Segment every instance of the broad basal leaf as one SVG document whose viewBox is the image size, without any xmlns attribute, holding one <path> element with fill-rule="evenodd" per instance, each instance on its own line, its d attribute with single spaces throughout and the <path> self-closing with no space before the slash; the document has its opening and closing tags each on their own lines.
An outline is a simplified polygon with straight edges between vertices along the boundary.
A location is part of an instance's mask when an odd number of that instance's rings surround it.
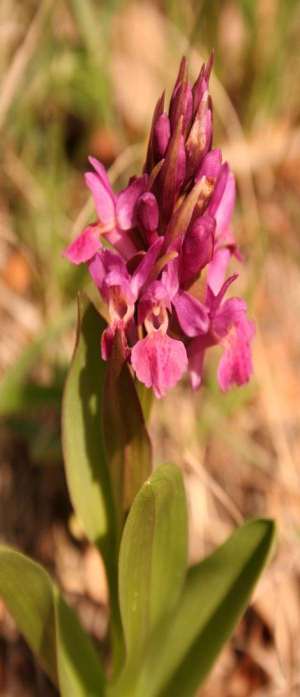
<svg viewBox="0 0 300 697">
<path fill-rule="evenodd" d="M 0 594 L 31 648 L 54 683 L 59 686 L 62 697 L 101 697 L 104 693 L 105 678 L 98 658 L 92 644 L 80 625 L 74 612 L 67 605 L 47 573 L 41 566 L 22 554 L 6 546 L 0 546 Z"/>
<path fill-rule="evenodd" d="M 168 648 L 169 658 L 165 665 L 166 673 L 177 665 L 176 669 L 165 688 L 160 694 L 166 697 L 188 697 L 194 695 L 198 686 L 206 676 L 223 645 L 228 639 L 245 608 L 255 585 L 268 559 L 274 538 L 275 527 L 273 521 L 260 519 L 248 523 L 236 531 L 227 542 L 212 555 L 189 571 L 184 591 L 176 617 L 170 631 L 171 640 Z"/>
<path fill-rule="evenodd" d="M 185 493 L 180 469 L 172 465 L 166 465 L 158 468 L 140 490 L 133 504 L 126 522 L 121 545 L 119 566 L 120 600 L 121 612 L 128 654 L 136 653 L 161 618 L 169 614 L 174 607 L 181 591 L 187 568 L 187 517 Z"/>
<path fill-rule="evenodd" d="M 233 533 L 229 540 L 214 553 L 199 564 L 191 568 L 188 573 L 183 591 L 171 620 L 163 621 L 155 631 L 146 648 L 143 666 L 136 665 L 136 675 L 134 680 L 132 673 L 129 689 L 123 695 L 135 697 L 193 697 L 207 674 L 222 647 L 229 637 L 246 606 L 255 585 L 268 559 L 274 538 L 274 525 L 272 521 L 262 519 L 249 522 Z"/>
</svg>

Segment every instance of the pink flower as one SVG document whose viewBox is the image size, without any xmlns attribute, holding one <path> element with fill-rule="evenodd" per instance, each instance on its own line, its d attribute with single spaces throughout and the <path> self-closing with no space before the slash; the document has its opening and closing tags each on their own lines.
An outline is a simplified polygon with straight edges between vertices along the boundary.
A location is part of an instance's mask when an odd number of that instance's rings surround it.
<svg viewBox="0 0 300 697">
<path fill-rule="evenodd" d="M 135 179 L 122 191 L 116 196 L 112 190 L 108 177 L 102 164 L 91 156 L 89 160 L 95 171 L 86 173 L 85 178 L 86 184 L 92 193 L 98 218 L 98 223 L 87 227 L 65 250 L 64 254 L 72 263 L 77 264 L 89 261 L 101 246 L 101 236 L 105 237 L 125 258 L 129 258 L 137 250 L 129 232 L 135 225 L 135 210 L 137 201 L 146 189 L 148 177 L 144 175 Z"/>
<path fill-rule="evenodd" d="M 165 110 L 164 95 L 158 100 L 153 117 L 143 174 L 130 180 L 127 187 L 117 194 L 113 192 L 104 167 L 94 158 L 89 158 L 93 169 L 85 175 L 85 181 L 93 196 L 98 220 L 87 227 L 67 249 L 64 254 L 73 264 L 86 263 L 92 278 L 107 305 L 109 321 L 101 340 L 102 359 L 107 360 L 110 356 L 116 332 L 121 334 L 124 357 L 130 364 L 137 378 L 153 391 L 157 397 L 162 397 L 189 371 L 193 388 L 201 384 L 206 350 L 218 344 L 224 349 L 218 368 L 218 382 L 222 390 L 248 381 L 252 371 L 250 344 L 254 334 L 254 324 L 247 318 L 245 302 L 238 298 L 223 299 L 236 275 L 226 278 L 228 265 L 232 256 L 238 256 L 231 223 L 235 200 L 235 181 L 228 164 L 222 162 L 221 150 L 212 148 L 212 106 L 209 94 L 209 80 L 212 64 L 212 58 L 202 68 L 194 86 L 189 84 L 186 59 L 182 60 L 170 101 L 169 109 Z"/>
<path fill-rule="evenodd" d="M 223 299 L 229 285 L 235 280 L 236 276 L 232 276 L 224 284 L 217 296 L 208 288 L 207 293 L 207 304 L 210 310 L 210 323 L 208 332 L 204 335 L 199 336 L 189 343 L 188 349 L 189 365 L 192 385 L 195 389 L 200 386 L 202 379 L 204 357 L 207 348 L 220 344 L 223 348 L 223 354 L 220 360 L 218 370 L 218 381 L 222 390 L 226 391 L 234 385 L 241 385 L 249 381 L 252 371 L 252 363 L 250 343 L 255 333 L 255 324 L 246 317 L 247 306 L 241 298 L 231 298 L 222 303 Z"/>
</svg>

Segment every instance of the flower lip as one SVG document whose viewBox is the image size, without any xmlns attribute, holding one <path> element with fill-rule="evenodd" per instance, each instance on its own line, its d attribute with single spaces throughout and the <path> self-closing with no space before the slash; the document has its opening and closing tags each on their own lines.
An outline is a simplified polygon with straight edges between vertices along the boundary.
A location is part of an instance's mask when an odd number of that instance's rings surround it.
<svg viewBox="0 0 300 697">
<path fill-rule="evenodd" d="M 186 350 L 184 344 L 180 341 L 173 339 L 167 335 L 158 331 L 151 334 L 136 343 L 131 352 L 131 363 L 138 379 L 148 387 L 152 387 L 156 397 L 161 399 L 179 381 L 186 369 L 188 364 Z"/>
</svg>

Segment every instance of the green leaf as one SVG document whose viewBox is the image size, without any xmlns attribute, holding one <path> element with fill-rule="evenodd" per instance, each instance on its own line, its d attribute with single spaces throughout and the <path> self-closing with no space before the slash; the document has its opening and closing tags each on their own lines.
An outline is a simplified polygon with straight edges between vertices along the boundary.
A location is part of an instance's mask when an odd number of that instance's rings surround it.
<svg viewBox="0 0 300 697">
<path fill-rule="evenodd" d="M 252 591 L 268 559 L 274 539 L 275 527 L 273 521 L 260 519 L 248 523 L 233 533 L 229 540 L 212 555 L 190 570 L 180 604 L 178 613 L 171 631 L 172 639 L 168 647 L 170 653 L 169 668 L 173 669 L 171 679 L 161 694 L 167 697 L 181 696 L 184 690 L 185 697 L 192 696 L 209 671 L 223 645 L 228 639 L 246 607 Z M 177 663 L 177 671 L 173 671 Z M 165 666 L 166 672 L 169 666 Z"/>
<path fill-rule="evenodd" d="M 187 515 L 185 493 L 180 469 L 172 465 L 165 465 L 158 468 L 140 490 L 132 506 L 125 526 L 121 544 L 119 565 L 120 601 L 121 613 L 128 655 L 136 654 L 159 621 L 173 610 L 182 589 L 187 567 Z"/>
<path fill-rule="evenodd" d="M 89 539 L 98 546 L 103 556 L 109 581 L 111 614 L 115 669 L 121 665 L 123 650 L 118 603 L 117 578 L 117 553 L 123 515 L 137 490 L 149 474 L 151 463 L 151 449 L 140 406 L 129 369 L 115 348 L 111 360 L 107 363 L 100 359 L 100 337 L 106 325 L 93 305 L 85 299 L 80 299 L 76 347 L 66 384 L 63 402 L 63 446 L 67 481 L 72 503 Z"/>
<path fill-rule="evenodd" d="M 65 602 L 47 572 L 38 564 L 10 547 L 0 546 L 0 594 L 31 648 L 54 683 L 59 686 L 62 697 L 83 697 L 89 696 L 100 697 L 104 694 L 105 677 L 94 647 L 80 625 L 75 614 Z"/>
<path fill-rule="evenodd" d="M 64 392 L 62 422 L 63 448 L 66 474 L 70 496 L 75 510 L 90 540 L 99 546 L 105 558 L 110 555 L 114 537 L 113 522 L 114 514 L 104 449 L 101 419 L 105 365 L 100 356 L 100 338 L 105 324 L 93 305 L 81 296 L 78 303 L 78 324 L 76 345 Z"/>
<path fill-rule="evenodd" d="M 136 666 L 136 678 L 131 673 L 131 682 L 127 684 L 122 697 L 183 697 L 193 697 L 202 683 L 224 644 L 228 639 L 245 608 L 255 585 L 268 559 L 274 538 L 274 522 L 262 519 L 249 522 L 235 532 L 217 551 L 197 565 L 190 569 L 178 607 L 171 620 L 163 621 L 153 634 L 146 648 L 143 666 Z"/>
<path fill-rule="evenodd" d="M 131 373 L 123 357 L 120 334 L 116 333 L 111 357 L 108 363 L 104 390 L 103 407 L 103 426 L 107 458 L 116 510 L 119 515 L 119 527 L 121 528 L 124 515 L 128 510 L 136 494 L 151 472 L 152 468 L 152 454 L 150 438 L 146 429 L 144 417 Z"/>
</svg>

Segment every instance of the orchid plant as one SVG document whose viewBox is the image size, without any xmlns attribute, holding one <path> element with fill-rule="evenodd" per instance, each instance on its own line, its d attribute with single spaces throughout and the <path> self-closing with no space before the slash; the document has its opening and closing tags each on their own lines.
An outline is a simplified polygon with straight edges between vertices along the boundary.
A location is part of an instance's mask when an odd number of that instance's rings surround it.
<svg viewBox="0 0 300 697">
<path fill-rule="evenodd" d="M 92 156 L 85 181 L 93 196 L 97 217 L 63 252 L 72 264 L 85 264 L 100 299 L 95 304 L 85 297 L 79 297 L 78 329 L 75 350 L 66 385 L 63 406 L 63 440 L 66 474 L 72 503 L 88 539 L 97 546 L 105 563 L 110 595 L 109 656 L 102 663 L 96 649 L 47 573 L 35 562 L 6 546 L 0 549 L 0 592 L 17 623 L 63 697 L 107 696 L 112 697 L 187 697 L 194 696 L 244 609 L 255 584 L 269 556 L 274 534 L 273 521 L 261 519 L 246 523 L 209 557 L 188 568 L 188 508 L 181 471 L 171 464 L 153 467 L 144 396 L 164 397 L 188 371 L 193 390 L 201 387 L 206 350 L 217 345 L 223 347 L 217 375 L 221 391 L 248 382 L 252 372 L 251 341 L 255 331 L 243 298 L 226 297 L 238 274 L 227 275 L 231 258 L 241 259 L 231 225 L 235 196 L 235 179 L 220 150 L 212 147 L 212 104 L 208 89 L 213 59 L 203 66 L 193 87 L 188 80 L 187 62 L 183 58 L 166 113 L 163 94 L 155 107 L 143 173 L 130 179 L 127 188 L 115 194 L 103 165 Z"/>
</svg>

